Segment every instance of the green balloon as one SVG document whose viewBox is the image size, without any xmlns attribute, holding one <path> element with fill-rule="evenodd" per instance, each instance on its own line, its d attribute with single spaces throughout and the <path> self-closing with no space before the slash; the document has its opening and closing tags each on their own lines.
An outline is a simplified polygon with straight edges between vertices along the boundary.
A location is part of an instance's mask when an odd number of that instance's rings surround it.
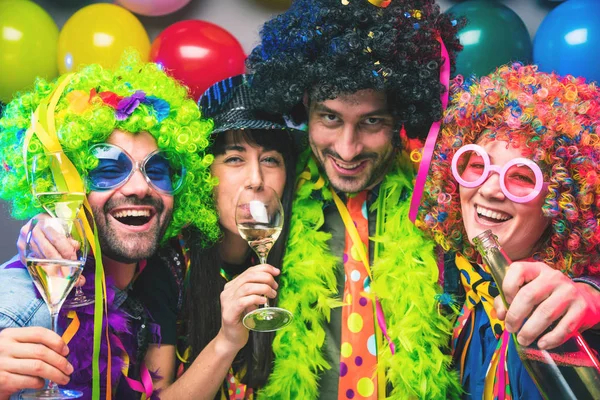
<svg viewBox="0 0 600 400">
<path fill-rule="evenodd" d="M 515 12 L 503 4 L 487 0 L 474 0 L 456 4 L 446 12 L 456 18 L 466 17 L 467 25 L 458 32 L 459 39 L 464 48 L 457 56 L 456 67 L 456 73 L 465 76 L 475 75 L 480 76 L 490 74 L 497 67 L 510 62 L 519 61 L 525 64 L 532 63 L 532 43 L 525 24 Z"/>
<path fill-rule="evenodd" d="M 31 89 L 37 76 L 49 79 L 55 78 L 59 72 L 56 59 L 58 38 L 59 33 L 57 25 L 49 14 L 39 6 L 31 1 L 21 0 L 0 0 L 0 101 L 7 103 L 11 100 L 14 94 L 20 91 Z"/>
</svg>

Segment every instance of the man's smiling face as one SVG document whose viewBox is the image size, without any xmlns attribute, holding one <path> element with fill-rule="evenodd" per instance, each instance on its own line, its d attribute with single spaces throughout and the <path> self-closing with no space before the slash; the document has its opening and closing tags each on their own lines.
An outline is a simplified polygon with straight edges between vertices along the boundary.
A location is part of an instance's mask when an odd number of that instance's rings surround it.
<svg viewBox="0 0 600 400">
<path fill-rule="evenodd" d="M 119 262 L 132 263 L 150 257 L 155 251 L 171 220 L 173 209 L 173 195 L 160 193 L 150 186 L 141 172 L 137 169 L 126 183 L 117 188 L 104 191 L 91 191 L 88 195 L 88 199 L 93 211 L 99 235 L 100 245 L 104 256 Z M 157 149 L 156 141 L 148 132 L 133 134 L 118 130 L 115 130 L 106 142 L 123 148 L 135 161 L 141 161 L 149 154 Z"/>
<path fill-rule="evenodd" d="M 314 154 L 320 163 L 334 189 L 347 193 L 353 193 L 372 188 L 383 180 L 394 152 L 392 141 L 393 119 L 388 109 L 385 93 L 367 89 L 322 102 L 312 102 L 309 107 L 309 141 Z"/>
</svg>

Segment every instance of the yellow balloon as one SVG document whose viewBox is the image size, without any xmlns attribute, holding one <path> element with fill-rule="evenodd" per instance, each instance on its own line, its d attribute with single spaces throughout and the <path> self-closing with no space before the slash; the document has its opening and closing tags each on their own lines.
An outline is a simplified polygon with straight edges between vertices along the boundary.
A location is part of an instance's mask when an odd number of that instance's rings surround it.
<svg viewBox="0 0 600 400">
<path fill-rule="evenodd" d="M 57 76 L 56 53 L 58 34 L 57 26 L 51 17 L 39 6 L 29 0 L 0 0 L 0 102 L 8 103 L 16 92 L 31 89 L 37 75 L 51 80 Z"/>
<path fill-rule="evenodd" d="M 140 54 L 143 60 L 149 60 L 150 41 L 146 31 L 141 23 L 131 12 L 117 5 L 104 3 L 88 5 L 76 12 L 65 24 L 60 33 L 58 41 L 58 67 L 61 74 L 66 72 L 75 71 L 82 66 L 94 63 L 110 68 L 118 64 L 124 51 L 133 48 Z"/>
</svg>

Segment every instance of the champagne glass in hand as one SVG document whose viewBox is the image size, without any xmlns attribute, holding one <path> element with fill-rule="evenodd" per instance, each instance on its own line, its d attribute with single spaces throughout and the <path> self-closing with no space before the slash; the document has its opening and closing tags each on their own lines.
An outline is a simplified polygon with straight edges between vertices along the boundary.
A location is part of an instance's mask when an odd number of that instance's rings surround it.
<svg viewBox="0 0 600 400">
<path fill-rule="evenodd" d="M 65 163 L 68 162 L 64 153 L 60 152 L 35 155 L 32 161 L 32 191 L 46 211 L 53 217 L 68 219 L 75 219 L 83 203 L 85 196 L 85 192 L 75 192 L 69 191 L 65 180 L 62 173 L 65 169 Z M 68 300 L 64 303 L 65 308 L 73 308 L 88 305 L 93 303 L 95 299 L 87 297 L 83 292 L 80 286 L 78 286 L 73 297 Z"/>
<path fill-rule="evenodd" d="M 264 186 L 259 188 L 245 188 L 239 194 L 236 206 L 236 223 L 240 234 L 248 243 L 258 256 L 261 264 L 265 264 L 270 250 L 280 234 L 284 223 L 283 209 L 277 194 L 272 188 Z M 259 308 L 245 315 L 243 322 L 244 326 L 252 330 L 264 332 L 274 331 L 285 327 L 292 321 L 293 315 L 287 310 L 276 307 L 270 307 L 268 301 L 263 308 Z"/>
<path fill-rule="evenodd" d="M 51 329 L 57 333 L 57 322 L 60 309 L 65 299 L 80 276 L 87 257 L 88 249 L 81 219 L 45 218 L 41 219 L 33 219 L 28 232 L 25 252 L 28 271 L 36 287 L 49 308 L 51 319 Z M 77 251 L 69 258 L 45 258 L 38 246 L 32 234 L 34 229 L 42 224 L 44 230 L 53 229 L 59 234 L 63 234 L 70 239 L 78 242 Z M 29 390 L 22 392 L 21 398 L 28 399 L 70 399 L 82 397 L 82 392 L 60 389 L 53 381 L 48 381 L 46 387 L 40 390 Z"/>
</svg>

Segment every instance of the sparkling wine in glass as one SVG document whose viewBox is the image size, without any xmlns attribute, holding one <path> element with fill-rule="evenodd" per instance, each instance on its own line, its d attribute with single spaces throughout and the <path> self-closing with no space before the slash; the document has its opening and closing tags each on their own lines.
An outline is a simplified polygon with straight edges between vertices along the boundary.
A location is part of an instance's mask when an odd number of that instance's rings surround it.
<svg viewBox="0 0 600 400">
<path fill-rule="evenodd" d="M 264 186 L 259 188 L 245 188 L 239 194 L 236 206 L 236 223 L 240 234 L 248 243 L 258 256 L 261 264 L 265 264 L 270 250 L 280 234 L 284 223 L 283 209 L 277 194 L 272 188 Z M 263 332 L 275 331 L 284 327 L 291 323 L 293 316 L 291 312 L 282 308 L 269 306 L 268 299 L 265 306 L 248 313 L 243 319 L 244 326 L 251 330 Z"/>
<path fill-rule="evenodd" d="M 50 313 L 52 331 L 57 332 L 57 324 L 59 312 L 64 301 L 80 276 L 87 257 L 88 249 L 81 219 L 43 218 L 32 220 L 27 236 L 26 251 L 27 268 L 35 285 L 48 307 Z M 69 259 L 59 258 L 52 259 L 41 257 L 36 242 L 32 239 L 36 228 L 41 228 L 45 230 L 52 229 L 59 234 L 63 234 L 70 239 L 77 241 L 79 245 L 77 250 Z M 79 391 L 61 389 L 55 382 L 48 381 L 46 387 L 40 390 L 27 390 L 21 393 L 20 398 L 27 399 L 42 399 L 55 400 L 80 398 L 83 394 Z"/>
<path fill-rule="evenodd" d="M 85 198 L 85 193 L 59 192 L 36 192 L 35 194 L 43 207 L 52 217 L 56 217 L 68 219 L 76 218 L 78 212 Z"/>
<path fill-rule="evenodd" d="M 85 198 L 85 192 L 72 192 L 68 190 L 67 185 L 61 172 L 65 170 L 66 156 L 61 152 L 47 153 L 34 156 L 32 164 L 32 192 L 38 199 L 45 210 L 53 217 L 68 219 L 76 219 Z M 73 308 L 88 305 L 93 303 L 95 299 L 85 296 L 81 287 L 77 287 L 74 296 L 65 302 L 65 308 Z"/>
</svg>

